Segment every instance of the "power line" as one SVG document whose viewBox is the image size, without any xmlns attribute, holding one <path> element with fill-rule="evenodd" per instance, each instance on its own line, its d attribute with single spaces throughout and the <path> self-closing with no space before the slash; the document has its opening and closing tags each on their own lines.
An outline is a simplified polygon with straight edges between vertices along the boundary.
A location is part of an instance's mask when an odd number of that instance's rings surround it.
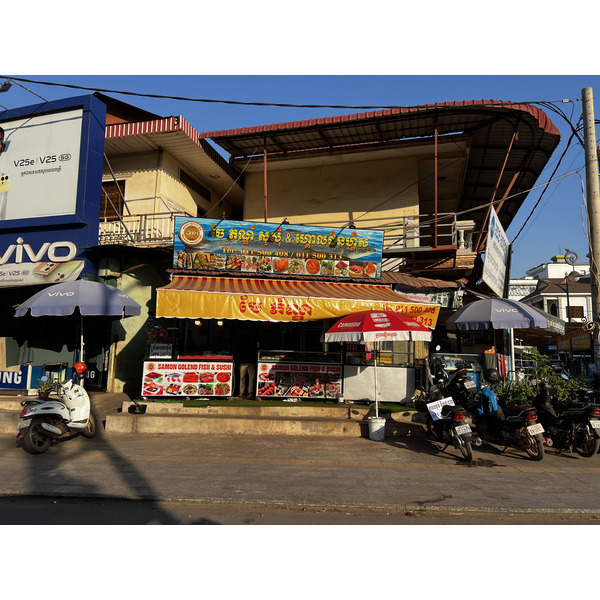
<svg viewBox="0 0 600 600">
<path fill-rule="evenodd" d="M 303 108 L 359 109 L 363 110 L 376 109 L 400 109 L 426 107 L 431 105 L 340 105 L 304 104 L 242 101 L 187 97 L 144 93 L 85 86 L 71 84 L 41 81 L 4 75 L 0 75 L 0 77 L 14 81 L 20 81 L 34 84 L 59 87 L 98 92 L 159 99 L 206 103 L 217 103 L 235 105 L 272 107 Z M 550 101 L 490 102 L 485 106 L 507 106 L 537 104 L 547 103 L 551 105 L 565 102 L 565 100 Z"/>
<path fill-rule="evenodd" d="M 540 195 L 540 196 L 520 229 L 510 244 L 514 244 L 517 239 L 521 233 L 532 216 L 537 207 L 540 203 L 544 195 L 548 188 L 549 183 L 547 183 Z M 552 180 L 568 150 L 573 138 L 576 134 L 576 131 L 573 131 L 562 154 L 561 155 L 549 179 Z"/>
</svg>

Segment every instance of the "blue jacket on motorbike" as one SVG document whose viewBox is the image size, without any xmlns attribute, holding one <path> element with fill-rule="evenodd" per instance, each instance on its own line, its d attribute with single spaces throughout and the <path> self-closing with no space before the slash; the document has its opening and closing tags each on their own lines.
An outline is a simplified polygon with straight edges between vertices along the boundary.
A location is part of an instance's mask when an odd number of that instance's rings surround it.
<svg viewBox="0 0 600 600">
<path fill-rule="evenodd" d="M 497 413 L 499 409 L 497 398 L 496 394 L 487 386 L 483 386 L 478 393 L 477 412 L 481 415 L 493 415 Z"/>
</svg>

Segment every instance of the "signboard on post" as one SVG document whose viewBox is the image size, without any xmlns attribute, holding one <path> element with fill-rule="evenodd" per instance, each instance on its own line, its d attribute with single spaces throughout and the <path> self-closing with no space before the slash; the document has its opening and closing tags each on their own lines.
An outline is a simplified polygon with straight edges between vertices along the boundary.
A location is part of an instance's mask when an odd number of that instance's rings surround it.
<svg viewBox="0 0 600 600">
<path fill-rule="evenodd" d="M 496 212 L 492 206 L 490 216 L 490 224 L 487 237 L 482 278 L 482 279 L 499 297 L 503 297 L 504 287 L 507 271 L 507 263 L 509 248 L 509 242 Z"/>
</svg>

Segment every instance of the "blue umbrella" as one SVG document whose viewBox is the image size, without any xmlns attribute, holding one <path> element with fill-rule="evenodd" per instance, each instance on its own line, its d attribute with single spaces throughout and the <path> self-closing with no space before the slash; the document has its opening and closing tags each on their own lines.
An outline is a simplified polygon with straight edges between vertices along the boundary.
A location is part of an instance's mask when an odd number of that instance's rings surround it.
<svg viewBox="0 0 600 600">
<path fill-rule="evenodd" d="M 50 286 L 38 292 L 17 307 L 15 313 L 16 318 L 24 316 L 29 312 L 33 317 L 44 316 L 67 316 L 73 314 L 77 308 L 81 316 L 80 345 L 80 360 L 83 360 L 83 316 L 113 316 L 118 317 L 137 316 L 141 314 L 141 306 L 121 290 L 105 284 L 88 280 L 77 280 L 64 282 Z"/>
<path fill-rule="evenodd" d="M 446 322 L 447 329 L 472 330 L 507 329 L 548 328 L 548 319 L 535 309 L 520 302 L 502 298 L 489 298 L 470 303 L 457 311 Z"/>
<path fill-rule="evenodd" d="M 29 310 L 32 316 L 65 316 L 73 314 L 77 307 L 82 316 L 137 316 L 141 314 L 141 306 L 121 290 L 102 283 L 86 280 L 78 280 L 65 282 L 50 286 L 38 292 L 17 307 L 15 317 L 25 316 Z"/>
</svg>

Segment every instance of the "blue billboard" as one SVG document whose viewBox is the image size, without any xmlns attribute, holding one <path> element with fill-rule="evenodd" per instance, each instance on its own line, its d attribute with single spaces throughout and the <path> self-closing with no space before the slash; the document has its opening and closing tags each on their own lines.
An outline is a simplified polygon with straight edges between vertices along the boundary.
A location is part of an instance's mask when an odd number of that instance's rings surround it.
<svg viewBox="0 0 600 600">
<path fill-rule="evenodd" d="M 88 95 L 44 103 L 0 112 L 0 287 L 53 283 L 77 278 L 92 270 L 85 257 L 85 249 L 98 244 L 106 106 L 94 96 Z"/>
<path fill-rule="evenodd" d="M 186 271 L 209 270 L 255 274 L 302 275 L 310 278 L 323 276 L 330 277 L 380 279 L 384 231 L 346 228 L 333 228 L 287 224 L 282 224 L 175 217 L 173 268 Z"/>
</svg>

